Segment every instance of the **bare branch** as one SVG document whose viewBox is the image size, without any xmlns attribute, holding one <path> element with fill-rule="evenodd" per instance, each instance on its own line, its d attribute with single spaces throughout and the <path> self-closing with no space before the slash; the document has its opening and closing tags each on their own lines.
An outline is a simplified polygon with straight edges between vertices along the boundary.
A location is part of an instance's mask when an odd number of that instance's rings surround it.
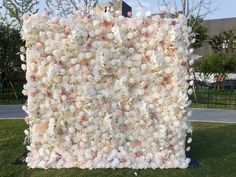
<svg viewBox="0 0 236 177">
<path fill-rule="evenodd" d="M 178 8 L 178 11 L 182 11 L 183 14 L 188 18 L 191 16 L 199 16 L 204 17 L 210 13 L 216 10 L 216 8 L 212 8 L 212 7 L 214 0 L 181 0 L 180 2 L 181 6 L 182 7 Z M 160 7 L 163 6 L 165 7 L 167 11 L 171 12 L 171 8 L 172 10 L 174 8 L 176 11 L 177 12 L 177 4 L 178 0 L 157 0 L 159 9 L 160 12 Z"/>
<path fill-rule="evenodd" d="M 88 13 L 90 10 L 98 4 L 98 0 L 46 0 L 46 4 L 48 9 L 54 14 L 56 13 L 56 11 L 59 11 L 59 13 L 57 12 L 57 14 L 61 16 L 66 17 L 71 14 L 78 10 L 83 6 L 85 8 L 84 12 Z"/>
</svg>

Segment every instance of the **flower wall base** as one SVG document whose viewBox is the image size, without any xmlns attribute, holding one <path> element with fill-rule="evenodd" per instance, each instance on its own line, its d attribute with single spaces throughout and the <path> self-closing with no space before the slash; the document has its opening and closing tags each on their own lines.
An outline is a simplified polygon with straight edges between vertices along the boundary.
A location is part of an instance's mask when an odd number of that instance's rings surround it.
<svg viewBox="0 0 236 177">
<path fill-rule="evenodd" d="M 29 125 L 29 130 L 25 131 L 29 140 L 28 153 L 26 161 L 30 168 L 70 168 L 74 167 L 83 168 L 133 168 L 137 169 L 150 168 L 187 168 L 189 161 L 185 154 L 186 131 L 190 129 L 186 108 L 189 104 L 187 90 L 190 85 L 186 82 L 189 78 L 188 67 L 188 48 L 190 44 L 188 38 L 190 30 L 185 17 L 181 15 L 177 18 L 167 18 L 163 19 L 158 16 L 134 18 L 115 17 L 109 14 L 99 15 L 91 14 L 83 15 L 78 11 L 75 16 L 68 19 L 49 18 L 45 15 L 39 15 L 25 16 L 22 33 L 22 37 L 26 42 L 26 75 L 27 83 L 24 87 L 23 93 L 28 96 L 27 104 L 23 107 L 28 114 L 26 121 Z"/>
</svg>

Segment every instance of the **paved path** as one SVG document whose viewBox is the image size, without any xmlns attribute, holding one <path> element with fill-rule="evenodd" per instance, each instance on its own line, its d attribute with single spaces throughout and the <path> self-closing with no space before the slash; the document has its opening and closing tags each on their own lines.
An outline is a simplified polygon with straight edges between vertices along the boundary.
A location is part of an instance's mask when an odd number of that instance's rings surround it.
<svg viewBox="0 0 236 177">
<path fill-rule="evenodd" d="M 0 105 L 0 119 L 5 118 L 10 118 L 21 119 L 26 117 L 27 115 L 24 111 L 23 109 L 22 111 L 22 105 Z"/>
<path fill-rule="evenodd" d="M 194 108 L 189 109 L 193 111 L 193 115 L 191 119 L 193 121 L 198 121 L 217 122 L 235 122 L 236 124 L 236 110 L 228 110 L 212 109 Z M 26 118 L 26 114 L 22 109 L 22 105 L 0 105 L 0 119 L 23 119 L 25 116 Z"/>
<path fill-rule="evenodd" d="M 191 109 L 193 113 L 191 120 L 196 121 L 216 122 L 227 122 L 231 123 L 232 122 L 236 123 L 236 110 L 231 110 L 213 109 L 195 108 L 191 108 Z"/>
</svg>

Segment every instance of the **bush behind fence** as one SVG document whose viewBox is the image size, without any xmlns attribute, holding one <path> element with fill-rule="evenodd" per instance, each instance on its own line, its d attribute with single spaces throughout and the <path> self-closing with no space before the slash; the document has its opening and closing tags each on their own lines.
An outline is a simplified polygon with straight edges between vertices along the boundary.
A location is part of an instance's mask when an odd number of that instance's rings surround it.
<svg viewBox="0 0 236 177">
<path fill-rule="evenodd" d="M 191 96 L 192 104 L 193 102 L 192 107 L 208 108 L 223 109 L 236 109 L 236 89 L 222 89 L 203 87 L 198 87 L 196 88 L 195 89 L 195 93 Z"/>
</svg>

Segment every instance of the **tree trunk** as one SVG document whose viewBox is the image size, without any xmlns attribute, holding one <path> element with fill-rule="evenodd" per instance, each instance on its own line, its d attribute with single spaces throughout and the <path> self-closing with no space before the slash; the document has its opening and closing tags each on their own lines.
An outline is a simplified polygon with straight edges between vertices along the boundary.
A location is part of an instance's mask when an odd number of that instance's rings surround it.
<svg viewBox="0 0 236 177">
<path fill-rule="evenodd" d="M 182 0 L 182 9 L 184 16 L 186 13 L 186 6 L 187 0 Z"/>
<path fill-rule="evenodd" d="M 18 98 L 18 97 L 16 93 L 15 89 L 11 81 L 10 80 L 10 84 L 13 90 L 14 94 L 16 98 L 17 100 Z"/>
</svg>

